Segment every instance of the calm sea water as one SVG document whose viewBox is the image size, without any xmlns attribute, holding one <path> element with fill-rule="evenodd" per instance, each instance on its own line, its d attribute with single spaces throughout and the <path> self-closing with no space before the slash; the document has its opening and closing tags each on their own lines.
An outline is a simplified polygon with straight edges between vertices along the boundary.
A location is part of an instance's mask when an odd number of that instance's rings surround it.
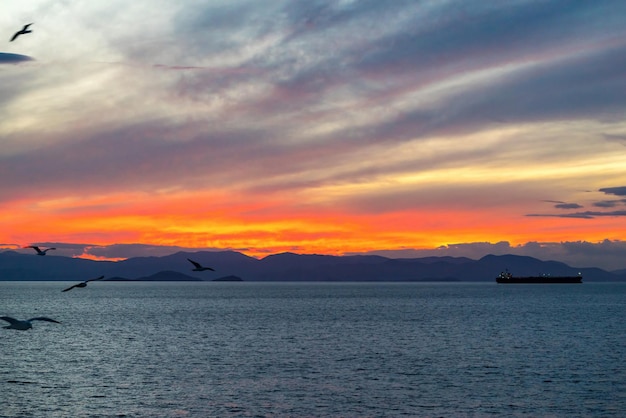
<svg viewBox="0 0 626 418">
<path fill-rule="evenodd" d="M 624 416 L 626 412 L 626 284 L 538 285 L 497 285 L 493 283 L 422 283 L 418 284 L 332 283 L 92 283 L 86 288 L 63 293 L 66 282 L 0 282 L 0 314 L 24 319 L 45 315 L 64 322 L 60 325 L 37 321 L 31 331 L 0 330 L 0 417 L 226 417 L 230 416 L 439 417 L 509 416 L 550 417 Z"/>
</svg>

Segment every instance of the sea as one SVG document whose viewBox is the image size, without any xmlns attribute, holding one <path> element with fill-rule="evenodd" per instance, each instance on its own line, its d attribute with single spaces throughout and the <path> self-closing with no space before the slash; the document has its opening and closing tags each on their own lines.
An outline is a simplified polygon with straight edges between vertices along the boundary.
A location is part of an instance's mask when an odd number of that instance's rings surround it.
<svg viewBox="0 0 626 418">
<path fill-rule="evenodd" d="M 190 282 L 184 283 L 92 282 L 85 288 L 60 292 L 73 282 L 0 282 L 0 314 L 22 319 L 46 315 L 62 324 L 33 320 L 33 328 L 27 331 L 0 329 L 0 417 L 508 417 L 626 417 L 626 283 L 588 283 L 569 285 L 499 285 L 494 282 L 472 283 L 324 283 Z"/>
</svg>

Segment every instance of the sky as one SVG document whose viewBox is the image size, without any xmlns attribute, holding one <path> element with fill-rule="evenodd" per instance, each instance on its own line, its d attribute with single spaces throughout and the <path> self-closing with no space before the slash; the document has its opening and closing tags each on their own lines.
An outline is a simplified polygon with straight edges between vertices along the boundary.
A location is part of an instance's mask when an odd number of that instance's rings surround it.
<svg viewBox="0 0 626 418">
<path fill-rule="evenodd" d="M 0 6 L 0 249 L 26 251 L 20 247 L 33 244 L 57 246 L 56 255 L 114 260 L 140 255 L 161 255 L 181 249 L 231 249 L 256 257 L 287 251 L 306 254 L 378 254 L 394 257 L 433 255 L 470 256 L 511 253 L 611 269 L 626 267 L 626 1 L 512 1 L 247 0 L 89 0 L 4 0 Z M 14 33 L 32 21 L 31 32 L 9 42 Z"/>
</svg>

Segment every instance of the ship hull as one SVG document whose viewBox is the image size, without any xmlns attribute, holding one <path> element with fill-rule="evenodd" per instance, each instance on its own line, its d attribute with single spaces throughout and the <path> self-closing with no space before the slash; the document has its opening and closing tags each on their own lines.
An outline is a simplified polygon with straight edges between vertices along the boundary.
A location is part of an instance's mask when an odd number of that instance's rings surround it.
<svg viewBox="0 0 626 418">
<path fill-rule="evenodd" d="M 497 277 L 496 279 L 497 283 L 504 284 L 578 284 L 582 283 L 582 276 L 563 276 L 559 277 L 541 276 L 536 277 Z"/>
</svg>

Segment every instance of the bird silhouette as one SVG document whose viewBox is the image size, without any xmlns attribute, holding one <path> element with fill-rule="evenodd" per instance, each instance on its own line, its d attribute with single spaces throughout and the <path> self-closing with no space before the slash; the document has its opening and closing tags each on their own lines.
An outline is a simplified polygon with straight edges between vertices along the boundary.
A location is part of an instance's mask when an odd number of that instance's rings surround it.
<svg viewBox="0 0 626 418">
<path fill-rule="evenodd" d="M 23 248 L 30 248 L 34 249 L 37 253 L 37 255 L 44 256 L 45 256 L 47 251 L 52 250 L 56 250 L 56 248 L 54 247 L 48 248 L 44 250 L 42 250 L 37 246 L 27 246 Z"/>
<path fill-rule="evenodd" d="M 94 281 L 101 280 L 105 277 L 104 276 L 100 276 L 100 277 L 94 279 L 90 279 L 77 284 L 71 286 L 61 291 L 64 292 L 74 289 L 72 288 L 82 288 L 86 287 L 88 282 Z"/>
<path fill-rule="evenodd" d="M 213 268 L 209 267 L 205 267 L 198 263 L 188 258 L 188 262 L 189 261 L 196 267 L 191 271 L 203 271 L 208 270 L 215 271 Z"/>
<path fill-rule="evenodd" d="M 61 322 L 55 320 L 50 318 L 44 317 L 37 317 L 26 320 L 18 320 L 14 318 L 7 316 L 2 316 L 1 319 L 10 323 L 11 324 L 2 328 L 8 329 L 27 330 L 32 328 L 32 321 L 37 320 L 51 322 L 60 324 Z"/>
<path fill-rule="evenodd" d="M 32 33 L 32 30 L 29 30 L 28 27 L 34 23 L 30 23 L 30 24 L 25 25 L 22 29 L 14 34 L 10 40 L 10 42 L 14 41 L 18 36 L 25 34 Z"/>
</svg>

